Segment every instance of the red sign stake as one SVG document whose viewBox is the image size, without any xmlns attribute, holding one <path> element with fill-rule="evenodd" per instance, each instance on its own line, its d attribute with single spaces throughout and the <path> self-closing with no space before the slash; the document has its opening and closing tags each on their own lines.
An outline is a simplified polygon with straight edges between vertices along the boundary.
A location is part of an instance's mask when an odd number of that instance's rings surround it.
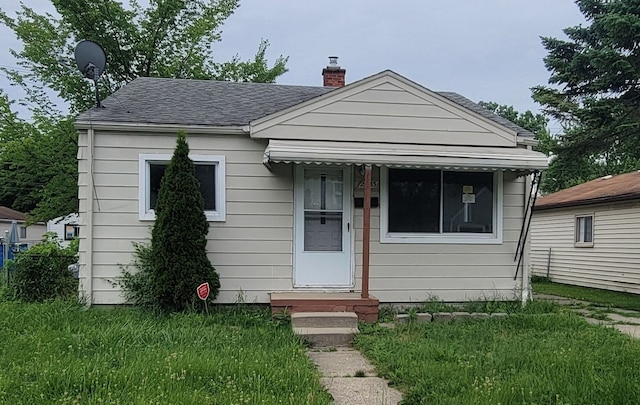
<svg viewBox="0 0 640 405">
<path fill-rule="evenodd" d="M 204 282 L 206 283 L 203 283 L 197 287 L 197 293 L 199 298 L 204 301 L 208 298 L 210 291 L 209 282 Z"/>
<path fill-rule="evenodd" d="M 207 314 L 209 314 L 208 309 L 207 301 L 206 301 L 210 293 L 210 287 L 208 282 L 204 282 L 206 283 L 203 283 L 197 287 L 197 294 L 200 299 L 204 301 Z"/>
</svg>

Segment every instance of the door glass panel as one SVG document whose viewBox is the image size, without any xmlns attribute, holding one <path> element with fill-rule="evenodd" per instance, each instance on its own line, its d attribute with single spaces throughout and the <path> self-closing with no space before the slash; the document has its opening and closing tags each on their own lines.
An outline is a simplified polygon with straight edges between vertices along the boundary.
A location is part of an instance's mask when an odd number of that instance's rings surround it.
<svg viewBox="0 0 640 405">
<path fill-rule="evenodd" d="M 304 251 L 342 251 L 342 212 L 306 211 L 304 221 Z"/>
<path fill-rule="evenodd" d="M 343 170 L 339 169 L 304 169 L 304 251 L 343 251 Z"/>
<path fill-rule="evenodd" d="M 305 210 L 342 210 L 343 196 L 343 172 L 339 169 L 330 169 L 326 170 L 320 169 L 305 169 L 304 173 L 304 206 Z"/>
</svg>

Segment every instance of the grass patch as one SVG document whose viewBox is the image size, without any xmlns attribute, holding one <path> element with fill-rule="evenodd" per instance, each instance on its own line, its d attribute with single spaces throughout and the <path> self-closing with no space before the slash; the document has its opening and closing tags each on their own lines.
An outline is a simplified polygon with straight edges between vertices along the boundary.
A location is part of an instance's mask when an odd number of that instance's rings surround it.
<svg viewBox="0 0 640 405">
<path fill-rule="evenodd" d="M 22 304 L 0 301 L 0 403 L 17 404 L 83 403 L 208 404 L 301 404 L 328 404 L 331 398 L 320 385 L 316 370 L 305 354 L 305 348 L 287 326 L 269 321 L 269 310 L 221 310 L 209 316 L 198 314 L 183 314 L 159 317 L 131 308 L 119 308 L 111 310 L 93 309 L 86 311 L 76 305 L 58 302 L 45 304 Z"/>
<path fill-rule="evenodd" d="M 556 295 L 590 302 L 596 304 L 631 310 L 640 311 L 640 296 L 635 294 L 583 287 L 557 283 L 546 282 L 542 283 L 537 282 L 532 284 L 533 290 L 537 293 Z"/>
<path fill-rule="evenodd" d="M 609 404 L 635 403 L 640 396 L 640 342 L 611 329 L 589 325 L 578 315 L 566 312 L 547 314 L 514 314 L 505 318 L 446 324 L 430 323 L 386 329 L 375 326 L 363 326 L 361 334 L 356 337 L 356 346 L 374 362 L 378 371 L 405 392 L 405 404 L 584 404 L 588 403 Z"/>
</svg>

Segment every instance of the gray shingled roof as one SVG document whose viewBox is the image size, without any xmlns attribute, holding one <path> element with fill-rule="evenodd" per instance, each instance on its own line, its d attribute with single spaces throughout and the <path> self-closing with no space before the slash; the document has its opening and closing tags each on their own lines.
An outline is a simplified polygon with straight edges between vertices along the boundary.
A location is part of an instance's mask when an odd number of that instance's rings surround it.
<svg viewBox="0 0 640 405">
<path fill-rule="evenodd" d="M 206 80 L 196 80 L 140 77 L 134 80 L 103 101 L 104 108 L 98 109 L 94 108 L 77 116 L 77 121 L 90 121 L 213 126 L 240 126 L 247 125 L 252 121 L 285 109 L 335 90 L 335 88 L 255 83 L 242 83 Z M 455 103 L 517 132 L 519 136 L 534 137 L 532 133 L 501 117 L 460 95 L 452 92 L 437 92 L 442 96 Z"/>
<path fill-rule="evenodd" d="M 90 121 L 163 124 L 175 124 L 213 126 L 243 126 L 254 120 L 285 109 L 331 91 L 334 88 L 266 84 L 260 83 L 242 83 L 206 80 L 195 80 L 141 77 L 134 80 L 103 101 L 104 108 L 98 109 L 94 108 L 77 116 L 77 121 Z"/>
<path fill-rule="evenodd" d="M 531 132 L 500 116 L 455 92 L 436 92 L 440 95 L 455 103 L 475 112 L 484 117 L 500 124 L 516 132 L 519 136 L 528 137 L 534 137 L 535 135 Z"/>
</svg>

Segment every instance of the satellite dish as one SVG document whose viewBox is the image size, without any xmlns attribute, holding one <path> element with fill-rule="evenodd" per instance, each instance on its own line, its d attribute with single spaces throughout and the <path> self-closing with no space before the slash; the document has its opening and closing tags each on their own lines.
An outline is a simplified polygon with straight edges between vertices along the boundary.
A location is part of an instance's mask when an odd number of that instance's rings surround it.
<svg viewBox="0 0 640 405">
<path fill-rule="evenodd" d="M 77 66 L 84 77 L 93 80 L 95 85 L 96 99 L 96 106 L 101 107 L 98 90 L 98 80 L 105 70 L 106 66 L 106 55 L 102 47 L 98 44 L 92 41 L 84 40 L 77 44 L 74 53 Z"/>
</svg>

